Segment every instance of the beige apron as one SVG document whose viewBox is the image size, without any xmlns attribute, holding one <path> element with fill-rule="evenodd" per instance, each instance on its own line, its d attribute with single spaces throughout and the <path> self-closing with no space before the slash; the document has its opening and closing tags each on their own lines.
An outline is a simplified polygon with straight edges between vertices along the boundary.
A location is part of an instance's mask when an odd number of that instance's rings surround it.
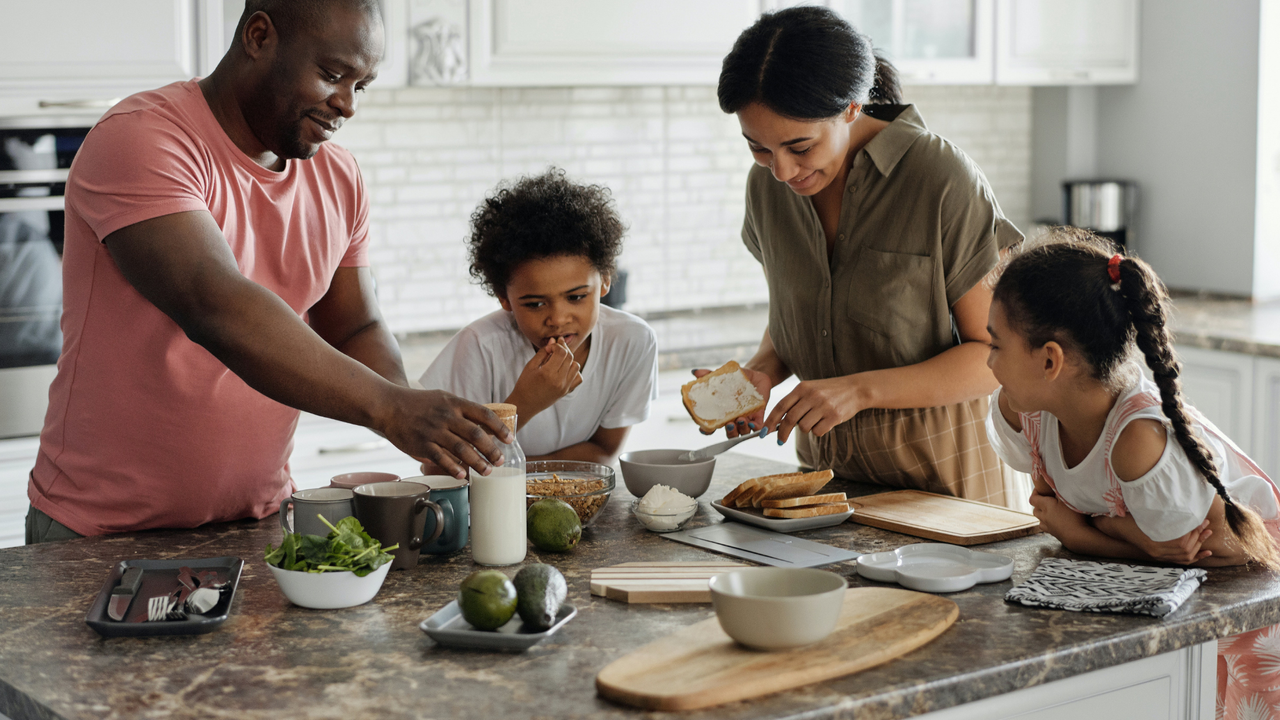
<svg viewBox="0 0 1280 720">
<path fill-rule="evenodd" d="M 914 409 L 867 409 L 820 438 L 801 431 L 797 433 L 797 450 L 802 463 L 812 468 L 831 468 L 838 477 L 881 485 L 894 489 L 913 489 L 1017 508 L 1021 494 L 1007 487 L 1006 468 L 989 444 L 985 428 L 989 397 L 982 398 L 948 406 Z"/>
</svg>

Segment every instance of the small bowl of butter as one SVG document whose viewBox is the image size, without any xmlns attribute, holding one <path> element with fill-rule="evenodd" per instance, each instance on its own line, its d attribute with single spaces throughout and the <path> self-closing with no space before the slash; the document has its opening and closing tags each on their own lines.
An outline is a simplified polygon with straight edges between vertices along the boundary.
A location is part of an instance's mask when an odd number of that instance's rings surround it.
<svg viewBox="0 0 1280 720">
<path fill-rule="evenodd" d="M 665 485 L 658 484 L 649 489 L 641 499 L 632 502 L 631 509 L 636 518 L 650 531 L 662 533 L 680 530 L 696 515 L 698 508 L 697 500 Z"/>
</svg>

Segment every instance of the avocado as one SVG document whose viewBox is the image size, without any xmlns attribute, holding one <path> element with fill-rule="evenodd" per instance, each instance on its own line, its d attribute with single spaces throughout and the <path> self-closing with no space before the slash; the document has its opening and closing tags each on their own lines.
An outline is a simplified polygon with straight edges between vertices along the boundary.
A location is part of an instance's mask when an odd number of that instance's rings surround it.
<svg viewBox="0 0 1280 720">
<path fill-rule="evenodd" d="M 532 564 L 521 569 L 515 577 L 514 582 L 518 597 L 516 610 L 525 624 L 540 631 L 550 628 L 554 623 L 559 609 L 567 594 L 567 584 L 562 574 L 554 567 L 544 564 Z"/>
<path fill-rule="evenodd" d="M 542 498 L 531 504 L 527 510 L 527 536 L 536 548 L 546 551 L 561 552 L 572 550 L 581 538 L 582 528 L 577 512 L 567 503 L 557 498 Z"/>
<path fill-rule="evenodd" d="M 517 604 L 517 593 L 515 587 L 505 574 L 496 570 L 483 570 L 474 572 L 463 581 L 459 589 L 458 603 L 463 619 L 479 630 L 495 630 L 509 621 L 515 612 Z"/>
</svg>

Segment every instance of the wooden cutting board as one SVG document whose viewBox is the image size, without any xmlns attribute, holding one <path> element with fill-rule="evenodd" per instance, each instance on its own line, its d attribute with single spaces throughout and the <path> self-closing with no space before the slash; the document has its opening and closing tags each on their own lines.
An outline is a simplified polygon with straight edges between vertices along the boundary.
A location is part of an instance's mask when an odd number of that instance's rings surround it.
<svg viewBox="0 0 1280 720">
<path fill-rule="evenodd" d="M 706 562 L 633 562 L 591 570 L 591 594 L 629 603 L 711 603 L 708 581 L 714 575 L 751 566 L 740 563 L 723 561 Z"/>
<path fill-rule="evenodd" d="M 996 505 L 913 490 L 903 490 L 853 498 L 849 501 L 854 510 L 851 521 L 865 525 L 932 540 L 967 546 L 1015 538 L 1040 532 L 1039 522 L 1034 516 Z"/>
<path fill-rule="evenodd" d="M 836 630 L 820 643 L 785 651 L 765 652 L 750 650 L 735 643 L 723 632 L 716 617 L 703 621 L 647 645 L 611 663 L 596 675 L 597 693 L 610 700 L 650 710 L 690 710 L 770 694 L 854 673 L 887 662 L 927 643 L 945 631 L 959 616 L 955 602 L 933 595 L 892 588 L 859 588 L 847 590 Z"/>
</svg>

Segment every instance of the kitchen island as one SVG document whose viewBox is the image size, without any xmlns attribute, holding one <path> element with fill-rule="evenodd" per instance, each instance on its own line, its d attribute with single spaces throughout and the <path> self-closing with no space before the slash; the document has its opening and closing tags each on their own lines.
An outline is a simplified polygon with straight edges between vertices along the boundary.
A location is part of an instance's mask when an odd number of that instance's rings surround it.
<svg viewBox="0 0 1280 720">
<path fill-rule="evenodd" d="M 294 607 L 281 594 L 261 558 L 267 542 L 278 543 L 281 534 L 275 517 L 182 531 L 161 531 L 0 550 L 0 712 L 14 719 L 39 718 L 233 717 L 238 718 L 580 718 L 671 717 L 615 705 L 595 695 L 594 675 L 607 664 L 658 637 L 714 615 L 709 605 L 629 605 L 589 595 L 590 569 L 624 562 L 725 559 L 646 531 L 628 513 L 629 496 L 619 479 L 619 488 L 572 554 L 530 553 L 527 562 L 546 562 L 562 569 L 577 616 L 547 641 L 519 655 L 438 648 L 417 625 L 454 598 L 459 582 L 475 569 L 467 549 L 448 558 L 425 557 L 416 569 L 392 572 L 372 603 L 344 610 L 318 611 Z M 1013 579 L 949 595 L 959 606 L 960 620 L 935 641 L 895 661 L 857 674 L 766 697 L 683 714 L 695 718 L 904 718 L 970 703 L 1187 648 L 1212 651 L 1212 639 L 1280 622 L 1280 578 L 1269 573 L 1213 568 L 1205 585 L 1170 618 L 1072 613 L 1007 604 L 1001 599 L 1012 584 L 1026 579 L 1042 557 L 1069 556 L 1051 536 L 1035 535 L 982 547 L 1015 559 Z M 122 559 L 212 557 L 237 555 L 246 561 L 229 620 L 213 634 L 186 637 L 102 639 L 84 624 L 84 616 L 113 565 Z M 721 520 L 706 504 L 747 477 L 787 470 L 775 462 L 730 453 L 722 456 L 695 523 Z M 850 523 L 799 534 L 805 538 L 870 553 L 918 541 L 914 538 Z M 857 577 L 848 563 L 829 566 L 856 586 L 879 585 Z M 830 488 L 860 495 L 877 489 L 836 481 Z"/>
</svg>

